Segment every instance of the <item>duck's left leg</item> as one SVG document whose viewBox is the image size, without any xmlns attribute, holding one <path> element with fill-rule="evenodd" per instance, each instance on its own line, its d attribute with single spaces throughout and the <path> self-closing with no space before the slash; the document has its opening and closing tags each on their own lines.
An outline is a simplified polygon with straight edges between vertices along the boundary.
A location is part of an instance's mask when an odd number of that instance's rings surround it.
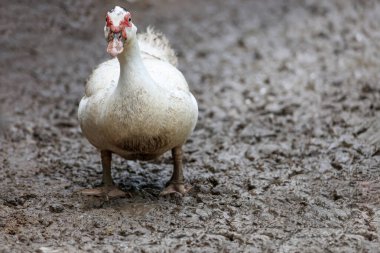
<svg viewBox="0 0 380 253">
<path fill-rule="evenodd" d="M 172 154 L 174 166 L 173 172 L 172 176 L 170 180 L 167 184 L 165 189 L 159 194 L 161 195 L 165 195 L 174 193 L 178 193 L 182 195 L 186 193 L 192 188 L 191 185 L 187 184 L 184 183 L 183 169 L 182 158 L 183 153 L 182 150 L 182 146 L 180 146 L 172 149 Z"/>
</svg>

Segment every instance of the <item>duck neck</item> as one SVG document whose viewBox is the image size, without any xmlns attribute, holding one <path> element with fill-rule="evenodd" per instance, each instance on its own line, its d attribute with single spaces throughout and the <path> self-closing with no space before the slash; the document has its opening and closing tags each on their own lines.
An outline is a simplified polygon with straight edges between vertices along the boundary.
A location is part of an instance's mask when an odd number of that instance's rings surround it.
<svg viewBox="0 0 380 253">
<path fill-rule="evenodd" d="M 130 91 L 132 89 L 145 87 L 149 87 L 153 83 L 147 70 L 144 64 L 141 56 L 139 47 L 137 39 L 133 38 L 125 47 L 123 52 L 118 57 L 120 65 L 120 75 L 117 87 L 116 92 L 122 93 Z"/>
</svg>

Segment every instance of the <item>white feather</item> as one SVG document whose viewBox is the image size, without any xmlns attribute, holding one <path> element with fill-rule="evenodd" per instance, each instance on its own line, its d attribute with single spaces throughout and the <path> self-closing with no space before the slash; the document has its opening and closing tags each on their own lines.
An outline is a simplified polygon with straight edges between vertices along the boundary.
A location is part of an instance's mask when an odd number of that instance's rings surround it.
<svg viewBox="0 0 380 253">
<path fill-rule="evenodd" d="M 99 65 L 93 72 L 86 85 L 85 95 L 79 105 L 78 115 L 82 131 L 89 141 L 100 150 L 109 150 L 127 159 L 151 159 L 177 146 L 184 144 L 194 128 L 197 120 L 198 112 L 197 102 L 190 92 L 186 81 L 181 72 L 176 69 L 177 59 L 166 38 L 160 33 L 148 28 L 147 33 L 134 37 L 125 48 L 123 53 L 116 59 L 109 60 Z"/>
</svg>

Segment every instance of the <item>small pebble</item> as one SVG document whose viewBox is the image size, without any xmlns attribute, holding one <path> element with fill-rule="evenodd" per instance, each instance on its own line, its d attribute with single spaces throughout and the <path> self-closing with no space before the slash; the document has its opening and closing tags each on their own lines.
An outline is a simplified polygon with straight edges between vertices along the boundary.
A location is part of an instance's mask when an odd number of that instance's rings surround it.
<svg viewBox="0 0 380 253">
<path fill-rule="evenodd" d="M 62 213 L 64 211 L 64 207 L 62 205 L 58 204 L 53 204 L 49 206 L 49 211 L 53 213 Z"/>
</svg>

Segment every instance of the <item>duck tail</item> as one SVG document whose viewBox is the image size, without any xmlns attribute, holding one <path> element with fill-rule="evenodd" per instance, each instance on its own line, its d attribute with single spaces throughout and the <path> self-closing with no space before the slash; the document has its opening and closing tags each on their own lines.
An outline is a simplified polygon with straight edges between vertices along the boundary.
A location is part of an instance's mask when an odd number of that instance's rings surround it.
<svg viewBox="0 0 380 253">
<path fill-rule="evenodd" d="M 177 66 L 177 58 L 174 50 L 172 49 L 168 40 L 161 32 L 157 31 L 152 27 L 149 26 L 146 33 L 140 34 L 139 33 L 138 37 L 140 48 L 143 54 L 168 62 L 174 66 Z"/>
</svg>

